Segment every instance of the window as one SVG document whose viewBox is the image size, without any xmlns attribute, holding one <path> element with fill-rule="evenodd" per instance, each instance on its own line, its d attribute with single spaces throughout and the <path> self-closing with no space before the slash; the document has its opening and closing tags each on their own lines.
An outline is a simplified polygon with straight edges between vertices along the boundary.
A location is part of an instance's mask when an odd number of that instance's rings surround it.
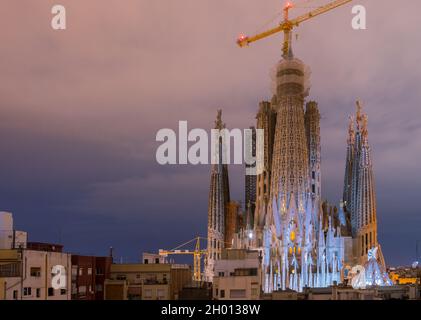
<svg viewBox="0 0 421 320">
<path fill-rule="evenodd" d="M 66 289 L 60 289 L 60 294 L 62 295 L 66 295 L 67 292 Z"/>
<path fill-rule="evenodd" d="M 148 264 L 149 260 L 148 259 L 144 259 L 144 264 Z"/>
<path fill-rule="evenodd" d="M 220 296 L 221 298 L 225 298 L 225 290 L 221 290 L 220 292 Z"/>
<path fill-rule="evenodd" d="M 79 276 L 82 276 L 83 274 L 83 268 L 79 268 Z"/>
<path fill-rule="evenodd" d="M 54 296 L 54 289 L 51 287 L 49 287 L 48 290 L 48 296 Z"/>
<path fill-rule="evenodd" d="M 103 291 L 103 286 L 101 284 L 97 284 L 96 287 L 96 291 L 99 292 Z"/>
<path fill-rule="evenodd" d="M 257 296 L 258 294 L 258 288 L 252 288 L 251 291 L 251 295 L 253 296 Z"/>
<path fill-rule="evenodd" d="M 18 299 L 18 292 L 19 291 L 15 290 L 13 292 L 13 299 L 16 300 Z"/>
<path fill-rule="evenodd" d="M 30 296 L 31 294 L 31 287 L 25 287 L 23 290 L 23 296 Z"/>
<path fill-rule="evenodd" d="M 39 267 L 31 267 L 30 269 L 30 273 L 31 277 L 40 277 L 41 275 L 41 268 Z"/>
<path fill-rule="evenodd" d="M 78 273 L 77 266 L 72 266 L 72 270 L 71 273 L 73 277 L 76 277 Z"/>
<path fill-rule="evenodd" d="M 157 289 L 157 297 L 160 301 L 161 300 L 165 299 L 165 290 L 163 289 Z"/>
<path fill-rule="evenodd" d="M 155 263 L 158 264 L 159 264 L 159 258 L 155 258 Z"/>
<path fill-rule="evenodd" d="M 217 287 L 215 290 L 215 295 L 218 296 L 219 291 Z"/>
<path fill-rule="evenodd" d="M 92 275 L 92 269 L 90 266 L 88 269 L 88 275 Z"/>
<path fill-rule="evenodd" d="M 144 294 L 144 298 L 148 299 L 152 298 L 152 289 L 145 289 Z"/>
<path fill-rule="evenodd" d="M 116 280 L 126 280 L 126 276 L 124 275 L 117 275 L 116 278 Z"/>
<path fill-rule="evenodd" d="M 38 288 L 36 290 L 36 297 L 39 298 L 40 298 L 41 294 L 41 290 L 42 289 Z"/>
<path fill-rule="evenodd" d="M 86 294 L 86 286 L 79 286 L 79 293 L 82 294 Z"/>
<path fill-rule="evenodd" d="M 224 277 L 224 272 L 218 272 L 218 276 L 220 277 Z"/>
<path fill-rule="evenodd" d="M 241 298 L 245 298 L 246 296 L 246 290 L 244 289 L 233 289 L 231 290 L 230 291 L 230 298 L 236 299 Z"/>
</svg>

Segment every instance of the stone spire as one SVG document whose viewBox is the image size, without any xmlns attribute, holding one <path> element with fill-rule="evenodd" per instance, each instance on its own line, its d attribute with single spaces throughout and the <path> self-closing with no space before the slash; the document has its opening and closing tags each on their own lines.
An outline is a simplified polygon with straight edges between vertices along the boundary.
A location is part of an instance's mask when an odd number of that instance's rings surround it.
<svg viewBox="0 0 421 320">
<path fill-rule="evenodd" d="M 350 211 L 351 206 L 351 202 L 352 196 L 351 197 L 352 177 L 353 169 L 354 155 L 355 149 L 354 151 L 355 138 L 354 121 L 354 117 L 350 115 L 349 120 L 347 146 L 345 169 L 344 182 L 343 197 L 344 207 Z"/>
<path fill-rule="evenodd" d="M 358 179 L 359 183 L 357 193 L 358 193 L 356 211 L 355 213 L 357 217 L 357 237 L 361 237 L 361 255 L 365 257 L 367 256 L 368 250 L 378 245 L 377 240 L 376 206 L 376 199 L 374 183 L 374 178 L 370 147 L 368 141 L 368 131 L 367 127 L 368 121 L 368 117 L 364 114 L 362 117 L 362 122 L 361 133 L 362 139 L 358 173 Z"/>
<path fill-rule="evenodd" d="M 321 155 L 320 132 L 320 114 L 318 108 L 317 102 L 311 101 L 306 104 L 305 121 L 306 133 L 309 158 L 310 182 L 310 191 L 313 198 L 318 198 L 319 201 L 321 197 Z"/>
<path fill-rule="evenodd" d="M 208 254 L 206 259 L 205 272 L 206 281 L 212 281 L 213 277 L 213 270 L 215 261 L 221 258 L 221 252 L 225 245 L 224 237 L 225 231 L 225 219 L 226 213 L 230 199 L 229 190 L 229 181 L 227 164 L 223 164 L 224 154 L 227 151 L 225 147 L 225 135 L 221 134 L 217 140 L 215 150 L 219 150 L 217 163 L 212 165 L 211 172 L 208 208 L 208 237 L 207 242 Z M 221 130 L 226 127 L 222 120 L 222 111 L 218 109 L 217 117 L 215 123 L 215 129 Z"/>
<path fill-rule="evenodd" d="M 225 124 L 222 121 L 222 111 L 223 110 L 219 109 L 217 111 L 217 117 L 215 121 L 215 129 L 223 130 L 221 129 L 225 128 Z"/>
<path fill-rule="evenodd" d="M 344 194 L 344 201 L 351 201 L 346 206 L 347 210 L 351 212 L 352 236 L 356 239 L 357 259 L 357 263 L 362 263 L 367 259 L 367 255 L 370 249 L 378 246 L 377 234 L 376 200 L 373 169 L 370 146 L 368 142 L 368 116 L 363 113 L 361 101 L 357 101 L 356 120 L 356 131 L 354 132 L 352 123 L 349 126 L 349 133 L 347 151 L 347 157 L 345 173 Z"/>
<path fill-rule="evenodd" d="M 256 183 L 256 191 L 255 220 L 255 225 L 257 229 L 262 230 L 266 221 L 269 202 L 271 202 L 270 191 L 270 183 L 272 164 L 273 149 L 276 123 L 276 113 L 273 108 L 276 103 L 276 97 L 273 97 L 272 102 L 264 101 L 260 102 L 258 112 L 256 116 L 257 122 L 257 129 L 264 129 L 264 154 L 263 161 L 264 159 L 263 172 L 257 176 Z"/>
</svg>

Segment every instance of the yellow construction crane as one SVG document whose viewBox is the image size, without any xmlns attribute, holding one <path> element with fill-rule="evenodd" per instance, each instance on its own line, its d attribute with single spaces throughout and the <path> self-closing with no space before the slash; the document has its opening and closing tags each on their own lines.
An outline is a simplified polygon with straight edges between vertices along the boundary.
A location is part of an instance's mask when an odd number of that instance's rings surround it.
<svg viewBox="0 0 421 320">
<path fill-rule="evenodd" d="M 159 251 L 159 255 L 165 257 L 169 255 L 193 255 L 194 263 L 193 276 L 193 280 L 200 282 L 201 280 L 201 256 L 207 254 L 207 250 L 201 250 L 200 243 L 200 239 L 205 239 L 201 237 L 196 237 L 170 250 L 166 250 L 160 249 Z M 195 241 L 195 250 L 181 250 L 180 248 L 184 247 L 189 244 L 193 243 Z"/>
<path fill-rule="evenodd" d="M 289 10 L 295 6 L 291 2 L 287 1 L 283 9 L 284 13 L 284 20 L 277 27 L 250 37 L 244 35 L 240 35 L 236 43 L 241 47 L 245 47 L 251 43 L 267 37 L 282 31 L 284 32 L 283 52 L 282 56 L 286 58 L 288 54 L 290 45 L 290 39 L 291 31 L 301 23 L 319 15 L 346 4 L 353 0 L 336 0 L 325 5 L 321 6 L 316 9 L 298 17 L 291 20 L 289 20 Z"/>
</svg>

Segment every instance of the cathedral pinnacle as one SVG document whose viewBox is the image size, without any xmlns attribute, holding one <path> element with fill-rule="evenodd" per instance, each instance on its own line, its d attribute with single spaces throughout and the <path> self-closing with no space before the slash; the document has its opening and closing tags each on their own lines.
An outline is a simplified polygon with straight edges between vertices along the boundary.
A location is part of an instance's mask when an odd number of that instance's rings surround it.
<svg viewBox="0 0 421 320">
<path fill-rule="evenodd" d="M 220 130 L 224 128 L 225 128 L 225 124 L 222 121 L 222 111 L 220 108 L 217 112 L 217 118 L 215 122 L 215 129 L 219 129 Z"/>
<path fill-rule="evenodd" d="M 361 127 L 361 122 L 363 117 L 362 112 L 362 106 L 360 100 L 357 100 L 356 103 L 357 107 L 356 118 L 357 125 L 357 129 L 358 131 Z"/>
<path fill-rule="evenodd" d="M 349 120 L 348 135 L 348 145 L 353 144 L 353 143 L 355 139 L 354 119 L 354 117 L 353 116 L 349 116 Z"/>
</svg>

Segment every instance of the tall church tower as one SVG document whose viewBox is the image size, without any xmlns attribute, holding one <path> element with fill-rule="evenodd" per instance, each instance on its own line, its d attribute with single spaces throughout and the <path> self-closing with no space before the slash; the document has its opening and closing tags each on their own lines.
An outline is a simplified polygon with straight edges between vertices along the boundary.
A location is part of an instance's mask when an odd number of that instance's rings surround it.
<svg viewBox="0 0 421 320">
<path fill-rule="evenodd" d="M 277 100 L 274 106 L 277 116 L 275 135 L 272 164 L 271 191 L 271 197 L 276 200 L 280 209 L 280 215 L 283 216 L 294 207 L 300 211 L 303 215 L 309 189 L 309 173 L 308 150 L 304 120 L 304 99 L 307 94 L 305 91 L 305 66 L 300 60 L 290 57 L 278 63 L 276 79 L 277 89 Z"/>
<path fill-rule="evenodd" d="M 320 115 L 316 101 L 311 101 L 306 104 L 305 121 L 306 133 L 309 156 L 310 184 L 310 191 L 313 199 L 318 199 L 319 202 L 321 198 L 321 155 L 320 132 Z"/>
<path fill-rule="evenodd" d="M 276 240 L 270 247 L 277 247 L 277 254 L 273 256 L 266 273 L 268 274 L 266 291 L 289 288 L 300 292 L 305 285 L 312 286 L 315 257 L 316 235 L 315 229 L 317 216 L 314 212 L 319 205 L 313 204 L 311 193 L 310 166 L 314 166 L 315 174 L 315 180 L 320 157 L 319 152 L 320 148 L 318 126 L 318 116 L 317 106 L 313 103 L 309 104 L 306 118 L 304 112 L 304 99 L 308 94 L 307 76 L 306 67 L 302 61 L 293 57 L 291 51 L 289 55 L 277 65 L 276 84 L 276 101 L 273 101 L 273 107 L 277 114 L 271 173 L 270 204 L 271 219 L 267 222 L 270 229 L 275 230 Z M 310 160 L 309 153 L 313 153 L 314 159 Z M 311 139 L 308 143 L 307 135 Z"/>
<path fill-rule="evenodd" d="M 347 146 L 346 158 L 345 169 L 344 182 L 343 197 L 343 203 L 345 208 L 349 211 L 351 207 L 352 191 L 352 183 L 353 165 L 355 157 L 354 155 L 355 151 L 355 138 L 354 121 L 354 117 L 350 116 L 349 121 L 348 133 Z"/>
<path fill-rule="evenodd" d="M 251 165 L 246 163 L 245 166 L 246 170 L 245 179 L 245 223 L 246 229 L 250 230 L 254 228 L 254 219 L 256 203 L 256 191 L 257 175 L 247 175 L 247 169 L 256 169 L 256 163 Z M 251 141 L 251 153 L 253 157 L 256 157 L 256 127 L 249 127 L 252 132 Z"/>
<path fill-rule="evenodd" d="M 365 264 L 370 249 L 379 246 L 377 238 L 377 228 L 376 199 L 373 168 L 370 146 L 368 142 L 368 119 L 367 115 L 362 113 L 362 107 L 359 101 L 357 101 L 356 131 L 354 134 L 353 124 L 350 124 L 349 129 L 346 170 L 345 174 L 344 197 L 350 197 L 351 202 L 349 208 L 351 215 L 352 231 L 352 235 L 354 239 L 354 254 L 357 263 Z M 384 259 L 380 247 L 378 253 L 380 261 L 384 266 Z M 352 172 L 349 182 L 349 172 Z M 352 171 L 349 167 L 352 166 Z"/>
<path fill-rule="evenodd" d="M 263 172 L 257 176 L 256 183 L 255 227 L 255 228 L 259 233 L 262 231 L 265 224 L 268 210 L 268 205 L 270 201 L 270 193 L 271 175 L 273 151 L 274 140 L 276 124 L 276 113 L 273 109 L 271 103 L 267 101 L 263 101 L 259 103 L 259 109 L 256 116 L 257 122 L 257 129 L 264 129 L 264 141 Z M 276 97 L 274 97 L 274 101 L 276 101 Z"/>
<path fill-rule="evenodd" d="M 213 162 L 211 170 L 210 188 L 208 206 L 208 235 L 207 242 L 208 254 L 206 258 L 205 271 L 205 280 L 211 282 L 214 275 L 214 261 L 220 259 L 222 250 L 225 246 L 225 219 L 230 199 L 228 171 L 227 164 L 222 163 L 227 151 L 226 148 L 224 131 L 225 125 L 222 121 L 222 111 L 218 110 L 217 118 L 215 122 L 215 127 L 221 134 L 217 136 L 218 138 L 215 142 L 214 150 L 217 151 L 213 157 L 216 157 Z"/>
</svg>

